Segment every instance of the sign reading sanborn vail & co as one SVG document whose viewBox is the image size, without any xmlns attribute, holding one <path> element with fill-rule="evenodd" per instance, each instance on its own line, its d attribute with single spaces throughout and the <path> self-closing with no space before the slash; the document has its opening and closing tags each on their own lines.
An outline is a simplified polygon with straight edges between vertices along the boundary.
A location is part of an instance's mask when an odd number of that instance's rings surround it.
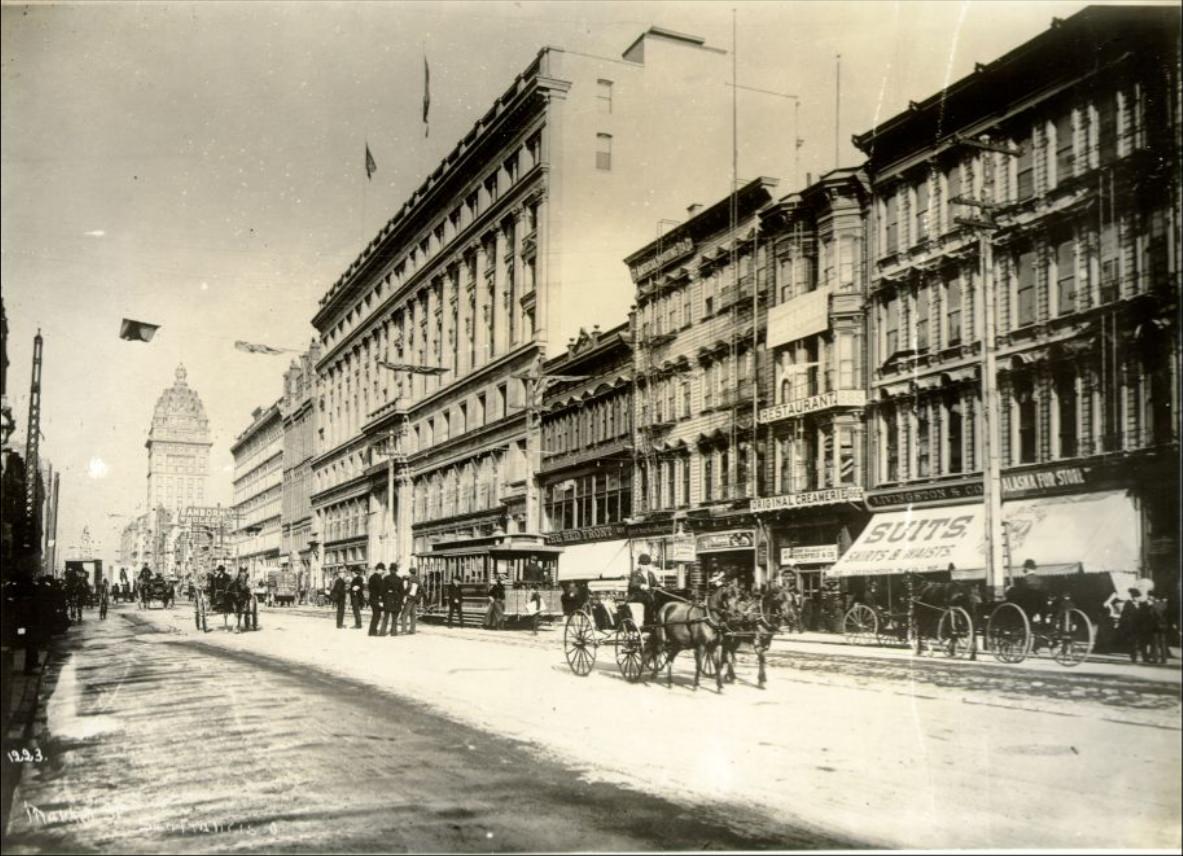
<svg viewBox="0 0 1183 856">
<path fill-rule="evenodd" d="M 866 403 L 866 393 L 861 390 L 836 390 L 762 409 L 758 415 L 758 421 L 763 424 L 837 407 L 863 407 Z"/>
<path fill-rule="evenodd" d="M 769 511 L 808 506 L 834 504 L 846 502 L 861 502 L 863 498 L 863 488 L 856 486 L 844 486 L 836 488 L 779 495 L 770 497 L 760 497 L 752 500 L 751 507 L 753 512 Z"/>
<path fill-rule="evenodd" d="M 670 262 L 694 251 L 694 243 L 689 237 L 684 237 L 643 261 L 631 267 L 631 275 L 634 282 L 638 282 Z"/>
</svg>

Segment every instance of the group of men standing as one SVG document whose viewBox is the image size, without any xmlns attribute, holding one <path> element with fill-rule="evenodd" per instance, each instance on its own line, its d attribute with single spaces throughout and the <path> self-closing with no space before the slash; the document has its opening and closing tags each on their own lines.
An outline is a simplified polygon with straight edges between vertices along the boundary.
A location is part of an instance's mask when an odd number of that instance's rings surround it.
<svg viewBox="0 0 1183 856">
<path fill-rule="evenodd" d="M 331 592 L 331 598 L 337 609 L 337 629 L 344 629 L 345 607 L 347 598 L 353 612 L 355 629 L 362 628 L 362 609 L 368 604 L 371 610 L 371 618 L 368 636 L 398 636 L 399 630 L 408 635 L 415 634 L 417 613 L 421 592 L 421 587 L 415 567 L 405 572 L 399 570 L 397 563 L 392 563 L 388 571 L 384 563 L 379 562 L 367 582 L 360 566 L 354 567 L 352 578 L 347 581 L 344 572 L 338 571 Z"/>
</svg>

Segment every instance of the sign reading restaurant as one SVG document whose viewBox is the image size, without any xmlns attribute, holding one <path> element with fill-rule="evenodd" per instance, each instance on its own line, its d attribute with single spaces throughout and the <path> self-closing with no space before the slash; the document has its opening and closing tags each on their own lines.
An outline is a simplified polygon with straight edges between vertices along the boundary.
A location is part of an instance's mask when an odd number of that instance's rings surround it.
<svg viewBox="0 0 1183 856">
<path fill-rule="evenodd" d="M 866 393 L 861 390 L 836 390 L 792 401 L 762 409 L 758 415 L 758 422 L 769 423 L 788 418 L 837 407 L 864 407 L 866 402 Z"/>
<path fill-rule="evenodd" d="M 638 282 L 670 262 L 689 254 L 694 251 L 694 241 L 688 237 L 684 237 L 668 247 L 630 268 L 631 275 L 634 282 Z"/>
<path fill-rule="evenodd" d="M 863 500 L 863 488 L 855 486 L 844 486 L 830 489 L 785 494 L 769 497 L 760 497 L 752 500 L 751 507 L 753 512 L 770 511 L 809 506 L 824 505 L 848 502 L 859 502 Z"/>
</svg>

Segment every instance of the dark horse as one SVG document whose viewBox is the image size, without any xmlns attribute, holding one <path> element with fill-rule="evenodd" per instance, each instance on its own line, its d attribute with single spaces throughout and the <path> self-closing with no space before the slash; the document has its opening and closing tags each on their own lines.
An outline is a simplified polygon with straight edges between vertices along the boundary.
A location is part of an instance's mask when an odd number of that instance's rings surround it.
<svg viewBox="0 0 1183 856">
<path fill-rule="evenodd" d="M 722 616 L 729 607 L 729 593 L 720 597 L 713 595 L 706 605 L 679 600 L 671 600 L 657 608 L 657 621 L 649 640 L 650 654 L 655 678 L 661 666 L 664 655 L 667 672 L 667 685 L 672 687 L 672 662 L 681 650 L 693 650 L 695 655 L 694 690 L 699 687 L 701 677 L 705 672 L 704 665 L 708 660 L 713 663 L 718 693 L 723 691 L 720 657 L 721 625 Z"/>
<path fill-rule="evenodd" d="M 791 595 L 784 588 L 769 588 L 760 593 L 737 596 L 725 621 L 726 625 L 721 646 L 721 663 L 726 666 L 725 681 L 734 683 L 736 654 L 741 644 L 750 641 L 758 663 L 758 688 L 763 689 L 766 685 L 766 654 L 770 647 L 773 635 L 785 625 L 796 621 L 796 614 Z"/>
</svg>

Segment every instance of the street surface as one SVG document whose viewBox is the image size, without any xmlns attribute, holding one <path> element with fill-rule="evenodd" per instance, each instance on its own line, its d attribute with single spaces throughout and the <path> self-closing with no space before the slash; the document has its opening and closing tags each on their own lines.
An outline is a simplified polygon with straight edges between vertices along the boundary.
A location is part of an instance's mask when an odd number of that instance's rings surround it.
<svg viewBox="0 0 1183 856">
<path fill-rule="evenodd" d="M 779 639 L 770 659 L 769 688 L 755 688 L 753 664 L 741 659 L 739 683 L 716 695 L 711 682 L 692 692 L 692 658 L 683 654 L 673 684 L 627 684 L 616 671 L 612 647 L 603 647 L 592 675 L 578 679 L 565 666 L 558 627 L 537 636 L 425 627 L 414 637 L 372 639 L 362 630 L 337 630 L 322 612 L 266 610 L 259 633 L 196 632 L 185 603 L 172 612 L 124 607 L 71 633 L 69 658 L 56 679 L 40 744 L 47 761 L 27 766 L 14 803 L 6 852 L 121 850 L 134 852 L 452 850 L 927 848 L 1178 848 L 1180 844 L 1180 671 L 1099 664 L 1068 670 L 1042 663 L 1022 667 L 910 657 L 908 653 Z"/>
</svg>

